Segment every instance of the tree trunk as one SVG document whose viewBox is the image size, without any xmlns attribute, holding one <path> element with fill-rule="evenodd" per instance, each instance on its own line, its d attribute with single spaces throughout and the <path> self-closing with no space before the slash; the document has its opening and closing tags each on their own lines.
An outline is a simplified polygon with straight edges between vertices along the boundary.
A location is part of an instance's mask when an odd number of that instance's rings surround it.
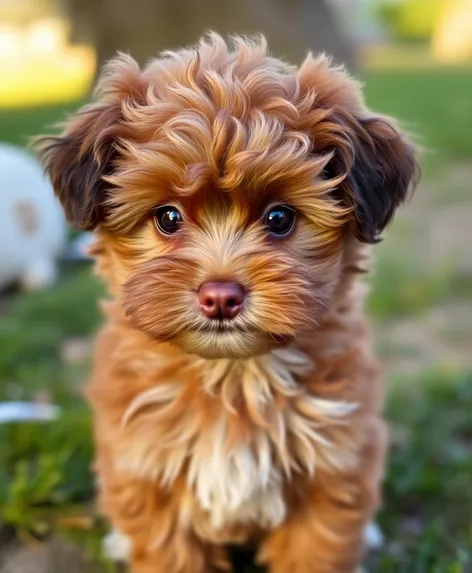
<svg viewBox="0 0 472 573">
<path fill-rule="evenodd" d="M 175 48 L 195 43 L 204 32 L 214 30 L 224 35 L 264 33 L 268 39 L 270 48 L 274 55 L 283 57 L 294 63 L 299 63 L 309 50 L 316 52 L 324 51 L 332 55 L 335 60 L 346 64 L 352 71 L 356 70 L 355 44 L 340 24 L 340 20 L 326 0 L 241 0 L 229 3 L 218 0 L 206 0 L 200 3 L 192 0 L 93 0 L 68 0 L 76 38 L 91 41 L 96 47 L 99 67 L 119 50 L 130 53 L 142 64 L 162 50 Z"/>
</svg>

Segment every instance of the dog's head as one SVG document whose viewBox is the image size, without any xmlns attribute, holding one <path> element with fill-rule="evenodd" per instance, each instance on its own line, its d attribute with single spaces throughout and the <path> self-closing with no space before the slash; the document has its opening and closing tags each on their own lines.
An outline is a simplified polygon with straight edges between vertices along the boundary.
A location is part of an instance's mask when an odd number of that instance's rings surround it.
<svg viewBox="0 0 472 573">
<path fill-rule="evenodd" d="M 211 357 L 248 356 L 265 352 L 311 330 L 329 302 L 338 274 L 343 247 L 349 235 L 369 244 L 375 242 L 406 195 L 416 172 L 414 148 L 388 119 L 371 114 L 364 106 L 359 87 L 342 69 L 332 66 L 326 57 L 308 57 L 298 70 L 268 56 L 264 41 L 236 40 L 231 51 L 220 37 L 212 35 L 195 48 L 162 55 L 141 71 L 131 57 L 121 56 L 107 66 L 98 87 L 98 102 L 84 108 L 69 122 L 60 136 L 41 139 L 40 154 L 69 220 L 80 229 L 98 229 L 102 268 L 133 324 L 157 340 L 170 341 L 189 352 Z"/>
</svg>

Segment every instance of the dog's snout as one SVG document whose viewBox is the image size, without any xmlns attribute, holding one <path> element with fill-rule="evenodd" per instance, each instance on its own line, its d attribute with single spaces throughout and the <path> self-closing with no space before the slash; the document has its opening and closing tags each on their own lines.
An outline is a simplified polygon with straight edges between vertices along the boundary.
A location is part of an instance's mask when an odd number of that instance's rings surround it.
<svg viewBox="0 0 472 573">
<path fill-rule="evenodd" d="M 198 296 L 201 310 L 208 318 L 215 319 L 232 319 L 239 313 L 243 305 L 245 296 L 243 288 L 241 285 L 235 282 L 208 282 L 201 285 L 198 291 Z"/>
</svg>

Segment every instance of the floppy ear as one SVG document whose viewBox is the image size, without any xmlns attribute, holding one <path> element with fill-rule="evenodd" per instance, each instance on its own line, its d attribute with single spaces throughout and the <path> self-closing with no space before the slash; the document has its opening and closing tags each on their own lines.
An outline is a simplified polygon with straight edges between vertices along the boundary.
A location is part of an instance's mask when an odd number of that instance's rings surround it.
<svg viewBox="0 0 472 573">
<path fill-rule="evenodd" d="M 397 207 L 404 201 L 417 180 L 419 171 L 414 145 L 399 131 L 394 121 L 389 118 L 374 115 L 365 108 L 360 84 L 348 75 L 343 68 L 333 65 L 327 56 L 321 55 L 315 58 L 310 54 L 299 69 L 298 78 L 307 98 L 313 102 L 314 108 L 326 111 L 324 126 L 316 122 L 313 126 L 313 148 L 316 153 L 331 153 L 332 157 L 325 169 L 325 178 L 338 180 L 333 194 L 338 201 L 352 210 L 351 230 L 359 240 L 369 243 L 376 243 L 380 234 L 391 220 Z"/>
<path fill-rule="evenodd" d="M 56 195 L 62 204 L 68 221 L 76 228 L 82 230 L 91 230 L 105 218 L 103 205 L 106 191 L 106 184 L 102 178 L 110 173 L 117 153 L 115 149 L 115 128 L 119 119 L 120 108 L 117 104 L 101 103 L 85 107 L 66 124 L 63 133 L 57 136 L 48 136 L 37 138 L 33 143 L 52 183 Z"/>
<path fill-rule="evenodd" d="M 353 148 L 353 161 L 344 185 L 355 205 L 352 229 L 356 237 L 363 242 L 374 243 L 379 240 L 379 235 L 392 219 L 396 209 L 407 197 L 409 192 L 416 184 L 419 173 L 415 147 L 398 130 L 391 120 L 379 116 L 355 121 L 351 128 Z"/>
<path fill-rule="evenodd" d="M 92 230 L 104 220 L 106 214 L 104 205 L 109 184 L 105 183 L 104 178 L 112 173 L 115 161 L 118 157 L 117 144 L 122 117 L 122 109 L 124 102 L 129 105 L 142 97 L 143 87 L 140 69 L 135 60 L 124 54 L 120 54 L 105 66 L 96 90 L 97 102 L 84 107 L 65 124 L 62 134 L 55 136 L 47 136 L 36 138 L 33 144 L 51 180 L 54 190 L 64 209 L 68 221 L 75 227 L 82 230 Z"/>
</svg>

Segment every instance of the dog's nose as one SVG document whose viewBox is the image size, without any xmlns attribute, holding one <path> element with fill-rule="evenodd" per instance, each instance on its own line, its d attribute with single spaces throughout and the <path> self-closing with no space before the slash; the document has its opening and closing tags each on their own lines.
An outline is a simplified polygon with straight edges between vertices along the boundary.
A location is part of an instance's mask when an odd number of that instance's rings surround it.
<svg viewBox="0 0 472 573">
<path fill-rule="evenodd" d="M 235 282 L 208 282 L 201 285 L 198 291 L 198 296 L 201 310 L 208 318 L 215 319 L 232 319 L 239 313 L 243 305 L 245 296 L 242 286 Z"/>
</svg>

